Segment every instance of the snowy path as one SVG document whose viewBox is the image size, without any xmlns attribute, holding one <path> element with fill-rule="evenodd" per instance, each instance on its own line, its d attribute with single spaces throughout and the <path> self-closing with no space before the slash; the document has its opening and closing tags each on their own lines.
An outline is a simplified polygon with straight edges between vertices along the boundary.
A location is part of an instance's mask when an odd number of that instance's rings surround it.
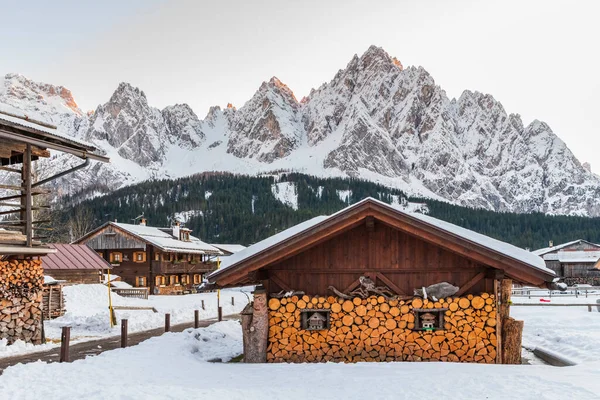
<svg viewBox="0 0 600 400">
<path fill-rule="evenodd" d="M 107 351 L 116 349 L 121 347 L 121 337 L 117 336 L 82 342 L 70 346 L 69 351 L 70 355 L 69 360 L 72 361 L 84 359 L 88 356 L 96 356 Z M 0 376 L 6 368 L 21 363 L 27 363 L 39 361 L 48 362 L 58 362 L 60 357 L 60 348 L 56 347 L 49 350 L 38 352 L 25 354 L 12 357 L 0 358 Z M 142 342 L 151 338 L 164 334 L 164 328 L 155 328 L 157 329 L 128 334 L 128 347 L 137 345 Z M 194 326 L 194 322 L 190 322 L 171 326 L 170 332 L 181 332 Z M 199 327 L 206 327 L 218 321 L 215 319 L 200 321 Z M 224 317 L 225 320 L 234 319 L 239 319 L 238 315 Z"/>
<path fill-rule="evenodd" d="M 47 364 L 40 362 L 9 367 L 0 378 L 0 393 L 10 399 L 69 399 L 74 398 L 97 399 L 159 399 L 210 398 L 250 400 L 267 398 L 292 400 L 297 399 L 404 399 L 427 398 L 492 399 L 555 400 L 559 398 L 571 398 L 580 400 L 597 399 L 600 392 L 600 363 L 596 362 L 568 368 L 544 366 L 512 366 L 442 363 L 272 364 L 248 364 L 208 363 L 209 359 L 220 358 L 226 361 L 242 352 L 241 329 L 238 322 L 229 321 L 215 324 L 210 327 L 176 334 L 166 334 L 146 341 L 137 346 L 104 353 L 98 356 L 65 364 Z M 36 376 L 35 385 L 31 385 L 31 376 Z"/>
</svg>

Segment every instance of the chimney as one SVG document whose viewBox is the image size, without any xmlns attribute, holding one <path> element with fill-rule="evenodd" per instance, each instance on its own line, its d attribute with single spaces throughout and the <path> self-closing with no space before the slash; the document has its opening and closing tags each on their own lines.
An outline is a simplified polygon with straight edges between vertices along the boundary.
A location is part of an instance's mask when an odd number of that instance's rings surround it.
<svg viewBox="0 0 600 400">
<path fill-rule="evenodd" d="M 553 241 L 554 240 L 550 240 L 549 243 L 549 247 L 553 247 L 554 246 Z"/>
<path fill-rule="evenodd" d="M 140 221 L 139 225 L 146 226 L 146 218 L 142 217 L 140 220 Z"/>
<path fill-rule="evenodd" d="M 176 221 L 172 228 L 172 234 L 177 240 L 181 240 L 180 231 L 180 222 L 178 221 Z"/>
</svg>

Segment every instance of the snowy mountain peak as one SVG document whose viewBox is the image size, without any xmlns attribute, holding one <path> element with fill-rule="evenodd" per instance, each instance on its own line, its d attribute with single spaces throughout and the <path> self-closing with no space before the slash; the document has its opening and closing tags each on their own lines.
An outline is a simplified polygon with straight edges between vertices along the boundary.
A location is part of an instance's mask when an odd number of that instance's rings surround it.
<svg viewBox="0 0 600 400">
<path fill-rule="evenodd" d="M 20 75 L 10 74 L 0 81 L 0 102 L 20 109 L 56 124 L 66 133 L 92 141 L 111 157 L 112 164 L 77 173 L 79 190 L 84 184 L 96 191 L 158 176 L 178 176 L 207 171 L 229 171 L 241 173 L 259 173 L 277 171 L 298 171 L 321 176 L 344 175 L 370 180 L 404 190 L 407 194 L 434 198 L 462 205 L 502 211 L 600 216 L 600 178 L 587 170 L 546 123 L 536 120 L 525 126 L 519 115 L 507 113 L 501 103 L 490 94 L 467 90 L 457 99 L 450 99 L 424 67 L 404 66 L 380 47 L 371 46 L 360 56 L 356 55 L 328 82 L 313 90 L 299 102 L 290 88 L 275 77 L 263 82 L 251 98 L 239 110 L 228 103 L 227 108 L 211 107 L 202 121 L 187 104 L 170 106 L 160 110 L 149 105 L 144 91 L 122 82 L 108 101 L 90 115 L 82 114 L 69 91 L 61 87 L 31 82 Z"/>
</svg>

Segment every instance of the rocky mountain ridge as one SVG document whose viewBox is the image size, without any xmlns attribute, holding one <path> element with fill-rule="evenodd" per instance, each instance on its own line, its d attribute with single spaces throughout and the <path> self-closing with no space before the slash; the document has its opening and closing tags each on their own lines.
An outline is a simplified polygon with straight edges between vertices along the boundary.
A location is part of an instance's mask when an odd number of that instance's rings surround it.
<svg viewBox="0 0 600 400">
<path fill-rule="evenodd" d="M 125 83 L 121 83 L 109 100 L 89 115 L 80 110 L 70 92 L 62 87 L 35 83 L 19 75 L 9 74 L 0 83 L 0 102 L 56 124 L 68 135 L 94 143 L 111 157 L 111 165 L 96 165 L 69 178 L 69 186 L 60 185 L 68 193 L 83 191 L 88 195 L 96 195 L 131 183 L 153 178 L 183 176 L 205 171 L 228 171 L 236 173 L 255 174 L 277 171 L 296 171 L 319 176 L 350 176 L 378 182 L 414 194 L 468 206 L 503 211 L 600 216 L 600 178 L 584 168 L 567 147 L 545 123 L 536 120 L 525 127 L 519 115 L 507 113 L 499 102 L 490 95 L 466 90 L 458 99 L 450 99 L 423 67 L 405 67 L 382 49 L 372 45 L 362 56 L 356 56 L 327 83 L 322 85 L 299 102 L 287 86 L 275 77 L 262 84 L 252 98 L 239 109 L 212 107 L 204 119 L 200 119 L 187 104 L 175 105 L 160 110 L 148 104 L 144 92 Z"/>
</svg>

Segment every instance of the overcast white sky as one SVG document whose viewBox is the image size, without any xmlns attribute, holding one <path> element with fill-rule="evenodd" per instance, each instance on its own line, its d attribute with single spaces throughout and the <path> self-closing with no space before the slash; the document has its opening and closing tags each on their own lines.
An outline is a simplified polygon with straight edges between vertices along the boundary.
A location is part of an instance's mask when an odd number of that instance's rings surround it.
<svg viewBox="0 0 600 400">
<path fill-rule="evenodd" d="M 225 106 L 229 101 L 239 108 L 265 80 L 276 75 L 291 88 L 299 99 L 343 68 L 355 53 L 362 54 L 372 43 L 381 46 L 405 65 L 422 65 L 451 97 L 458 97 L 464 88 L 489 93 L 502 102 L 508 112 L 520 113 L 526 124 L 535 119 L 546 121 L 582 161 L 590 161 L 595 171 L 600 170 L 598 127 L 594 118 L 600 108 L 600 22 L 600 1 L 513 0 L 491 1 L 458 0 L 322 1 L 245 0 L 211 1 L 176 0 L 32 1 L 3 1 L 0 29 L 0 74 L 19 72 L 37 81 L 63 85 L 71 89 L 82 109 L 87 110 L 107 101 L 119 82 L 126 81 L 144 90 L 151 104 L 158 107 L 187 102 L 202 119 L 211 105 Z"/>
</svg>

